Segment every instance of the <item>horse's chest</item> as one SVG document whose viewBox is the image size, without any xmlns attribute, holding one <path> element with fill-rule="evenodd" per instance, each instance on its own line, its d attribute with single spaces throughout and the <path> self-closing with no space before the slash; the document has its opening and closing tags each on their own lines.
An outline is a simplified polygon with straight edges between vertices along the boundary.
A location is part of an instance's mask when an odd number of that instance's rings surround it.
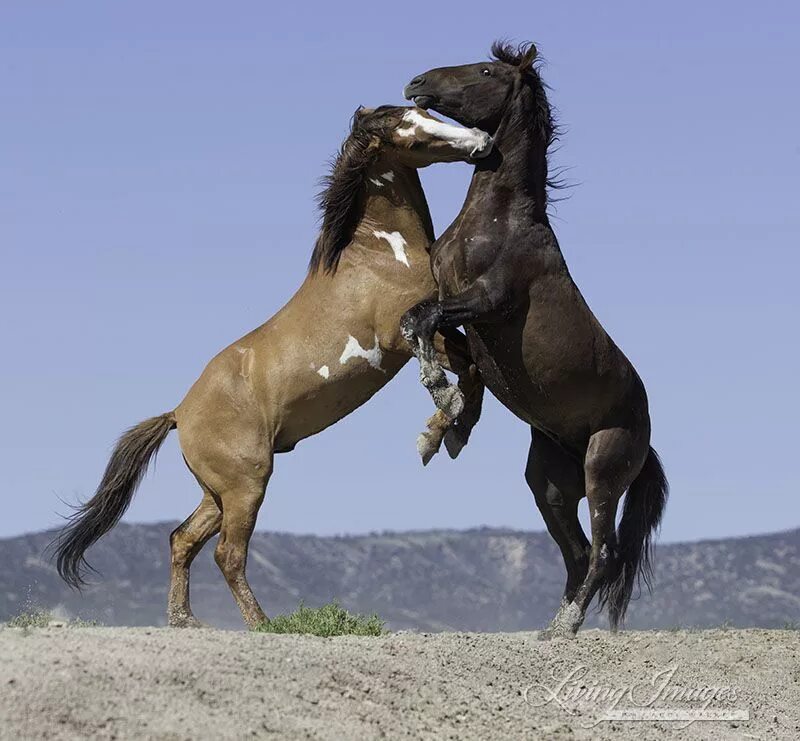
<svg viewBox="0 0 800 741">
<path fill-rule="evenodd" d="M 432 264 L 433 273 L 439 286 L 440 296 L 444 298 L 456 295 L 464 290 L 485 271 L 486 267 L 483 263 L 482 254 L 483 237 L 457 234 L 437 245 L 433 255 Z"/>
</svg>

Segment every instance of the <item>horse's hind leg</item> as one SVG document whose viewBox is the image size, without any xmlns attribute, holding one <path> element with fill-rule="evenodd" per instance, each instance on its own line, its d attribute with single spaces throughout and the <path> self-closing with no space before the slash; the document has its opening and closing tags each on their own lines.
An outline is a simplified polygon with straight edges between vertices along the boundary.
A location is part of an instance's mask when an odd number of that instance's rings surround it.
<svg viewBox="0 0 800 741">
<path fill-rule="evenodd" d="M 589 563 L 590 544 L 585 535 L 578 518 L 578 504 L 584 493 L 584 477 L 581 465 L 556 444 L 543 434 L 532 430 L 532 440 L 526 470 L 526 481 L 531 489 L 549 532 L 560 548 L 567 572 L 566 583 L 559 610 L 550 628 L 540 633 L 540 640 L 551 637 L 552 625 L 557 623 L 561 614 L 573 600 L 586 575 Z"/>
<path fill-rule="evenodd" d="M 585 619 L 586 612 L 594 596 L 605 582 L 612 568 L 617 549 L 615 521 L 619 501 L 642 467 L 636 449 L 636 443 L 629 431 L 619 428 L 598 431 L 591 436 L 584 461 L 586 489 L 591 525 L 592 539 L 588 570 L 572 601 L 559 615 L 551 627 L 553 635 L 573 638 Z"/>
<path fill-rule="evenodd" d="M 246 566 L 249 544 L 256 522 L 258 511 L 263 500 L 272 465 L 270 460 L 266 475 L 262 478 L 240 480 L 231 484 L 219 493 L 222 504 L 222 522 L 219 540 L 215 550 L 215 559 L 227 582 L 239 607 L 245 622 L 251 629 L 268 620 L 259 604 L 246 578 Z"/>
<path fill-rule="evenodd" d="M 168 602 L 168 624 L 172 627 L 201 627 L 191 610 L 189 591 L 190 567 L 192 562 L 207 541 L 219 531 L 222 520 L 222 514 L 210 491 L 204 487 L 204 495 L 200 505 L 187 519 L 172 532 L 170 537 L 171 559 L 171 572 Z"/>
</svg>

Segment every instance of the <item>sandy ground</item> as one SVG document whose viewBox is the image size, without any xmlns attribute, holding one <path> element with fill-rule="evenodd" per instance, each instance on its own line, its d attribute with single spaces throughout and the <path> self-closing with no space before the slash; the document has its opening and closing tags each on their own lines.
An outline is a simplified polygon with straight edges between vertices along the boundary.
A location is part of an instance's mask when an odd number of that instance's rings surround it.
<svg viewBox="0 0 800 741">
<path fill-rule="evenodd" d="M 210 630 L 87 628 L 1 629 L 0 634 L 0 737 L 19 739 L 56 738 L 156 738 L 160 739 L 283 738 L 631 738 L 800 738 L 800 633 L 795 631 L 719 630 L 696 632 L 628 632 L 615 636 L 599 631 L 585 631 L 576 641 L 538 642 L 534 633 L 496 634 L 395 634 L 381 638 L 274 636 Z M 615 702 L 617 711 L 722 713 L 728 720 L 698 721 L 681 731 L 676 721 L 604 720 L 591 727 Z M 728 717 L 748 713 L 749 720 Z M 577 697 L 591 690 L 596 696 Z"/>
</svg>

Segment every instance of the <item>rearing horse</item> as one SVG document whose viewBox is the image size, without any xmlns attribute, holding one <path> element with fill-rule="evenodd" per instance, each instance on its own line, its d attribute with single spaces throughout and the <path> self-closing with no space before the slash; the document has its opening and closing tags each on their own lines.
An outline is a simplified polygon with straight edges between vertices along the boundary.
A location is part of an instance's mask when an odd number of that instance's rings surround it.
<svg viewBox="0 0 800 741">
<path fill-rule="evenodd" d="M 484 383 L 505 406 L 531 426 L 533 438 L 525 474 L 549 531 L 560 547 L 566 565 L 567 580 L 561 607 L 542 637 L 575 635 L 596 592 L 600 591 L 600 605 L 607 606 L 612 628 L 623 618 L 635 584 L 641 576 L 649 586 L 651 571 L 650 535 L 660 522 L 667 498 L 668 486 L 659 458 L 650 445 L 650 421 L 645 387 L 631 364 L 595 318 L 571 277 L 546 213 L 548 181 L 547 153 L 556 133 L 543 82 L 534 64 L 536 49 L 532 44 L 514 48 L 498 42 L 492 47 L 493 61 L 431 70 L 412 79 L 404 93 L 419 106 L 436 110 L 467 126 L 475 126 L 492 134 L 496 143 L 491 155 L 477 163 L 468 194 L 459 216 L 431 248 L 432 268 L 440 289 L 440 299 L 422 302 L 407 313 L 401 326 L 420 358 L 422 379 L 441 408 L 446 379 L 432 350 L 435 331 L 463 325 Z M 592 541 L 590 546 L 577 517 L 578 503 L 585 495 L 589 501 Z M 617 505 L 628 490 L 618 531 L 614 530 Z"/>
<path fill-rule="evenodd" d="M 193 514 L 171 534 L 171 571 L 167 618 L 172 626 L 197 626 L 189 602 L 189 569 L 192 561 L 211 536 L 221 532 L 214 556 L 249 627 L 266 620 L 245 576 L 248 545 L 273 467 L 273 454 L 292 450 L 297 442 L 330 426 L 366 402 L 400 370 L 413 354 L 398 329 L 401 314 L 420 300 L 437 295 L 428 252 L 434 229 L 416 169 L 437 162 L 468 161 L 487 155 L 493 143 L 487 133 L 445 123 L 415 108 L 385 107 L 358 110 L 320 199 L 324 219 L 305 281 L 286 306 L 264 324 L 232 344 L 213 359 L 175 410 L 142 422 L 121 436 L 95 495 L 78 509 L 56 543 L 59 575 L 76 588 L 82 581 L 86 550 L 117 523 L 126 510 L 150 461 L 170 431 L 177 427 L 184 459 L 203 490 L 203 499 Z M 463 334 L 447 332 L 434 340 L 443 361 L 456 372 L 467 403 L 452 420 L 438 410 L 417 442 L 424 463 L 438 450 L 443 438 L 453 458 L 465 443 L 480 414 L 483 388 L 469 357 Z"/>
</svg>

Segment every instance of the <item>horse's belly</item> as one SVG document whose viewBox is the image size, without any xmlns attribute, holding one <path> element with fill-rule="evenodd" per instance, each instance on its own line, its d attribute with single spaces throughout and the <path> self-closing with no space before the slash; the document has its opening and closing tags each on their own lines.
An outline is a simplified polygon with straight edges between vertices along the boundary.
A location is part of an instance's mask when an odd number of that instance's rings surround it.
<svg viewBox="0 0 800 741">
<path fill-rule="evenodd" d="M 585 371 L 592 364 L 576 367 L 569 361 L 575 359 L 560 353 L 553 346 L 555 340 L 541 337 L 531 339 L 523 329 L 512 322 L 508 326 L 478 325 L 468 328 L 471 351 L 486 386 L 499 401 L 523 421 L 570 445 L 579 446 L 584 442 L 596 410 L 592 408 L 601 400 L 597 380 Z"/>
<path fill-rule="evenodd" d="M 385 362 L 380 370 L 371 366 L 362 359 L 355 359 L 351 368 L 334 365 L 322 367 L 315 371 L 309 370 L 308 377 L 286 385 L 286 393 L 273 413 L 278 420 L 275 447 L 277 451 L 291 449 L 299 441 L 316 434 L 339 421 L 364 404 L 394 377 L 406 359 L 401 362 Z M 300 369 L 298 377 L 304 372 Z"/>
<path fill-rule="evenodd" d="M 492 337 L 487 342 L 487 335 L 482 332 L 480 327 L 470 326 L 465 328 L 469 341 L 470 351 L 480 372 L 484 384 L 501 403 L 526 423 L 532 424 L 527 395 L 522 393 L 523 387 L 529 385 L 529 380 L 521 365 L 504 362 L 496 357 L 497 347 L 509 348 L 509 345 Z"/>
</svg>

